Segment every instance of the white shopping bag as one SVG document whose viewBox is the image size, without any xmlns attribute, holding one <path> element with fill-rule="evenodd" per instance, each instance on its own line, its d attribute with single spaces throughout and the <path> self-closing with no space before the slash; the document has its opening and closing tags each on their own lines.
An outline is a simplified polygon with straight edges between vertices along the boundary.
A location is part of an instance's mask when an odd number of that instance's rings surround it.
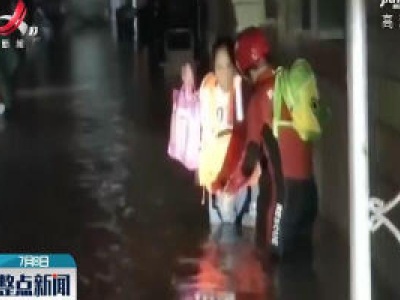
<svg viewBox="0 0 400 300">
<path fill-rule="evenodd" d="M 209 194 L 209 217 L 211 225 L 216 225 L 224 223 L 232 224 L 236 222 L 240 214 L 242 214 L 242 225 L 245 227 L 249 227 L 254 228 L 256 224 L 257 210 L 257 201 L 259 194 L 259 186 L 255 186 L 250 188 L 250 195 L 247 187 L 241 189 L 237 194 L 232 196 L 222 192 L 217 194 L 214 198 Z"/>
<path fill-rule="evenodd" d="M 257 185 L 250 188 L 250 195 L 248 195 L 248 188 L 241 189 L 236 198 L 235 203 L 235 215 L 238 216 L 243 212 L 242 226 L 247 227 L 255 228 L 256 223 L 257 211 L 257 200 L 259 196 L 259 186 Z M 250 201 L 249 204 L 245 202 Z"/>
<path fill-rule="evenodd" d="M 224 223 L 234 223 L 236 218 L 235 211 L 235 202 L 233 197 L 229 197 L 221 193 L 214 196 L 209 195 L 208 204 L 209 202 L 209 216 L 211 225 L 218 225 Z"/>
</svg>

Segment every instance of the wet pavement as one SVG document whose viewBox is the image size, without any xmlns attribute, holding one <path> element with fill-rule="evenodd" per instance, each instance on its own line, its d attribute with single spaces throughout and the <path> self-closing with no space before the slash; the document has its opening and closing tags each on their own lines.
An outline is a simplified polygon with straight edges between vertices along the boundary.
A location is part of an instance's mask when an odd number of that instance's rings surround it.
<svg viewBox="0 0 400 300">
<path fill-rule="evenodd" d="M 161 70 L 149 71 L 145 53 L 134 55 L 133 49 L 126 45 L 114 45 L 107 31 L 85 30 L 40 52 L 26 68 L 19 87 L 17 109 L 9 120 L 2 120 L 0 131 L 0 191 L 2 207 L 0 211 L 0 252 L 68 252 L 73 254 L 78 263 L 79 283 L 79 299 L 128 299 L 279 299 L 283 300 L 348 299 L 347 249 L 336 238 L 336 233 L 325 231 L 324 226 L 319 226 L 315 264 L 282 265 L 275 269 L 265 264 L 246 236 L 237 236 L 228 229 L 222 236 L 208 235 L 207 214 L 201 203 L 201 191 L 195 188 L 194 176 L 167 158 L 168 116 L 170 105 Z M 226 234 L 232 238 L 227 240 L 223 238 Z"/>
</svg>

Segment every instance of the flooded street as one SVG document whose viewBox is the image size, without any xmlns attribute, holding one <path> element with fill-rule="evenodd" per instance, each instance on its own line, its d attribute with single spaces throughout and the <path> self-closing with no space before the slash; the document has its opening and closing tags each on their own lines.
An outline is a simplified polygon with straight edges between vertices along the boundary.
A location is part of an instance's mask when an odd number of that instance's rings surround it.
<svg viewBox="0 0 400 300">
<path fill-rule="evenodd" d="M 2 120 L 0 131 L 0 230 L 0 252 L 52 252 L 73 254 L 77 262 L 79 300 L 183 299 L 283 299 L 331 299 L 328 292 L 323 298 L 319 293 L 332 284 L 344 295 L 332 299 L 347 299 L 347 276 L 331 270 L 338 266 L 332 255 L 340 245 L 332 246 L 324 241 L 319 243 L 323 250 L 317 252 L 331 258 L 330 265 L 320 264 L 320 279 L 309 265 L 270 266 L 252 245 L 251 238 L 237 235 L 232 228 L 223 228 L 210 236 L 206 209 L 201 204 L 201 190 L 196 188 L 193 176 L 167 157 L 167 142 L 169 127 L 169 88 L 164 86 L 162 71 L 148 71 L 145 52 L 135 55 L 130 47 L 114 45 L 108 31 L 91 30 L 75 33 L 72 37 L 53 46 L 28 65 L 18 89 L 18 110 L 7 120 Z M 222 295 L 226 298 L 200 298 L 208 295 Z"/>
</svg>

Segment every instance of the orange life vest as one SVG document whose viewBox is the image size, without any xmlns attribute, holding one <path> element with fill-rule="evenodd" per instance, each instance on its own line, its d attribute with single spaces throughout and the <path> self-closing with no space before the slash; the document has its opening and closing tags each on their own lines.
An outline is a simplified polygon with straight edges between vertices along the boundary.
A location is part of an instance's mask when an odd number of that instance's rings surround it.
<svg viewBox="0 0 400 300">
<path fill-rule="evenodd" d="M 235 110 L 234 91 L 231 92 L 225 104 L 222 99 L 219 99 L 220 95 L 217 91 L 218 87 L 217 80 L 213 73 L 209 73 L 203 80 L 200 89 L 200 101 L 202 125 L 202 138 L 198 172 L 200 185 L 206 188 L 208 191 L 213 192 L 223 187 L 237 165 L 240 159 L 244 144 L 244 129 L 242 124 L 235 122 Z"/>
</svg>

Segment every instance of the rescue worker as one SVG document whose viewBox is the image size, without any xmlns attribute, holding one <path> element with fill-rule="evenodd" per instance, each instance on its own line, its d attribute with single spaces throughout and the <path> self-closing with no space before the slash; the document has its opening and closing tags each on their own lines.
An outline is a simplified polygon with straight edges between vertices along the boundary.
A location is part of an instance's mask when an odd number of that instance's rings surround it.
<svg viewBox="0 0 400 300">
<path fill-rule="evenodd" d="M 261 215 L 259 220 L 265 224 L 267 242 L 271 247 L 273 253 L 286 260 L 294 258 L 310 258 L 312 247 L 312 231 L 317 212 L 317 191 L 313 176 L 312 149 L 311 145 L 301 140 L 297 132 L 291 127 L 281 129 L 278 141 L 272 133 L 274 85 L 274 70 L 270 62 L 270 46 L 262 30 L 255 28 L 249 28 L 238 36 L 235 52 L 237 65 L 240 71 L 251 80 L 254 86 L 253 94 L 250 100 L 245 119 L 247 124 L 245 149 L 241 163 L 229 182 L 228 190 L 234 192 L 244 184 L 257 165 L 261 163 L 264 175 L 268 183 L 267 200 L 258 203 L 263 203 L 258 211 Z M 282 115 L 285 120 L 291 120 L 290 113 L 286 107 L 282 107 Z"/>
</svg>

